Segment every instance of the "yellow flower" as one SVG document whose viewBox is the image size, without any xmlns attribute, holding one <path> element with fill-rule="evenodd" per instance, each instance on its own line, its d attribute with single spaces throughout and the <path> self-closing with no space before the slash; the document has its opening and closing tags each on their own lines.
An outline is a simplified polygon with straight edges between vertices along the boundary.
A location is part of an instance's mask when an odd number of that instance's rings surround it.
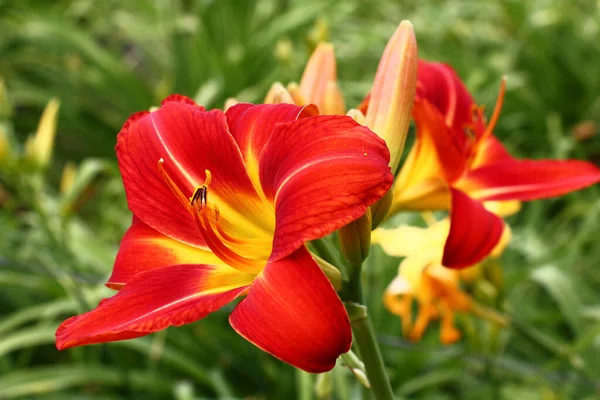
<svg viewBox="0 0 600 400">
<path fill-rule="evenodd" d="M 443 267 L 441 263 L 445 241 L 448 234 L 450 225 L 447 218 L 427 228 L 404 226 L 394 229 L 384 229 L 380 228 L 373 232 L 372 242 L 380 244 L 387 254 L 399 257 L 406 257 L 400 265 L 397 277 L 391 282 L 384 294 L 383 303 L 388 310 L 401 318 L 404 335 L 412 340 L 419 341 L 430 322 L 435 319 L 441 319 L 440 337 L 443 344 L 450 344 L 460 339 L 461 334 L 454 324 L 454 317 L 457 312 L 471 312 L 472 302 L 470 295 L 463 291 L 461 285 L 463 271 L 455 270 Z M 501 241 L 491 254 L 495 257 L 499 256 L 509 241 L 511 232 L 506 225 Z M 419 307 L 417 316 L 413 320 L 412 309 L 412 302 L 417 302 Z"/>
</svg>

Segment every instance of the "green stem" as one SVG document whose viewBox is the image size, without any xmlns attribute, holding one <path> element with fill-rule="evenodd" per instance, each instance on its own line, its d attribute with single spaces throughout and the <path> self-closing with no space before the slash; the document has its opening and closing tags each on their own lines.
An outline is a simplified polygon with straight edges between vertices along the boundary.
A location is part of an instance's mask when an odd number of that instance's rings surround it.
<svg viewBox="0 0 600 400">
<path fill-rule="evenodd" d="M 362 290 L 360 281 L 362 265 L 353 265 L 351 270 L 350 277 L 348 284 L 348 298 L 350 301 L 346 302 L 346 306 L 350 319 L 355 341 L 358 347 L 366 372 L 371 388 L 371 392 L 376 400 L 393 400 L 394 396 L 391 387 L 385 368 L 373 326 L 369 318 L 366 307 L 363 303 Z"/>
<path fill-rule="evenodd" d="M 312 394 L 314 385 L 313 382 L 313 377 L 308 373 L 297 368 L 296 374 L 298 393 L 298 400 L 312 400 L 313 396 Z"/>
</svg>

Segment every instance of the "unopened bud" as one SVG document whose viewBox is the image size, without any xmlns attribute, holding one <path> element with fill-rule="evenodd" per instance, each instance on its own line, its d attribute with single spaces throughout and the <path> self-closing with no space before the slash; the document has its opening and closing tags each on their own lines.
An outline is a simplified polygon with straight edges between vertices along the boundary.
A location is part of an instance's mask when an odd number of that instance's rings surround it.
<svg viewBox="0 0 600 400">
<path fill-rule="evenodd" d="M 239 102 L 237 99 L 233 98 L 227 98 L 224 104 L 224 111 L 226 111 L 230 108 L 239 103 Z"/>
<path fill-rule="evenodd" d="M 69 192 L 73 187 L 77 173 L 77 169 L 76 165 L 72 162 L 67 162 L 63 169 L 60 184 L 60 192 L 64 194 Z"/>
<path fill-rule="evenodd" d="M 411 118 L 411 114 L 416 87 L 417 73 L 417 45 L 412 24 L 407 21 L 402 21 L 387 45 L 382 56 L 376 75 L 370 97 L 366 118 L 366 125 L 386 141 L 390 154 L 390 166 L 394 174 L 397 170 L 404 146 Z"/>
<path fill-rule="evenodd" d="M 317 264 L 327 277 L 336 291 L 341 290 L 343 283 L 342 276 L 340 270 L 331 264 L 315 254 L 311 253 L 311 255 Z"/>
<path fill-rule="evenodd" d="M 293 82 L 292 82 L 287 85 L 287 90 L 291 96 L 293 100 L 293 103 L 299 106 L 302 106 L 307 104 L 308 103 L 307 99 L 305 99 L 301 92 L 300 87 L 297 83 Z"/>
<path fill-rule="evenodd" d="M 380 223 L 384 221 L 391 207 L 393 200 L 393 190 L 390 189 L 382 198 L 370 207 L 372 215 L 372 230 L 378 227 Z"/>
<path fill-rule="evenodd" d="M 350 109 L 347 113 L 346 115 L 349 116 L 355 120 L 359 124 L 364 126 L 366 120 L 364 115 L 360 110 L 356 109 Z"/>
<path fill-rule="evenodd" d="M 352 372 L 360 383 L 365 387 L 367 388 L 371 388 L 371 386 L 365 372 L 361 370 L 357 369 L 351 369 Z"/>
<path fill-rule="evenodd" d="M 363 216 L 341 228 L 338 232 L 340 244 L 340 249 L 343 256 L 352 264 L 361 264 L 365 260 L 369 253 L 371 242 L 371 233 L 372 221 L 370 209 L 367 209 L 367 211 Z"/>
<path fill-rule="evenodd" d="M 329 81 L 326 86 L 323 101 L 323 109 L 321 112 L 322 115 L 339 115 L 344 114 L 345 110 L 345 104 L 343 95 L 336 81 Z"/>
<path fill-rule="evenodd" d="M 0 165 L 12 157 L 12 149 L 6 128 L 0 123 Z"/>
<path fill-rule="evenodd" d="M 33 137 L 29 137 L 25 145 L 25 157 L 37 166 L 44 168 L 49 164 L 53 149 L 55 138 L 58 112 L 60 104 L 56 98 L 52 98 L 48 103 L 40 119 L 37 131 Z"/>
<path fill-rule="evenodd" d="M 275 50 L 274 54 L 276 59 L 282 62 L 287 63 L 291 60 L 294 53 L 294 47 L 292 41 L 288 38 L 283 38 L 276 42 Z"/>
<path fill-rule="evenodd" d="M 337 79 L 336 68 L 336 62 L 332 43 L 320 43 L 312 54 L 308 61 L 301 79 L 300 86 L 300 92 L 307 103 L 313 103 L 317 105 L 322 114 L 325 109 L 325 98 L 327 89 L 331 82 L 335 83 Z"/>
<path fill-rule="evenodd" d="M 280 103 L 294 104 L 294 100 L 291 95 L 285 87 L 281 83 L 277 82 L 272 85 L 267 94 L 264 101 L 265 104 L 282 104 Z"/>
</svg>

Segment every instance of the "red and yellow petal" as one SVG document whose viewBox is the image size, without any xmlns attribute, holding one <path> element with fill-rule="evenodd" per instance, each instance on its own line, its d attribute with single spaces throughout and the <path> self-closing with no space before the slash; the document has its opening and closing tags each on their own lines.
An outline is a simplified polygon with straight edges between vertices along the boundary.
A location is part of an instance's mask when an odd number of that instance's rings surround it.
<svg viewBox="0 0 600 400">
<path fill-rule="evenodd" d="M 417 97 L 425 99 L 434 105 L 441 114 L 446 125 L 458 133 L 463 134 L 464 130 L 465 126 L 471 126 L 476 133 L 482 134 L 485 129 L 481 121 L 473 121 L 473 107 L 475 103 L 471 95 L 454 70 L 449 65 L 441 63 L 419 60 L 417 76 L 418 85 L 417 88 Z M 466 136 L 462 135 L 465 141 Z"/>
<path fill-rule="evenodd" d="M 337 357 L 350 350 L 352 337 L 349 319 L 340 299 L 329 281 L 304 247 L 285 258 L 268 264 L 264 270 L 258 275 L 244 300 L 236 307 L 230 317 L 231 326 L 242 336 L 260 348 L 285 362 L 303 370 L 316 373 L 331 370 L 335 364 Z"/>
<path fill-rule="evenodd" d="M 195 321 L 220 308 L 244 292 L 253 280 L 254 276 L 241 273 L 229 267 L 223 266 L 195 265 L 177 265 L 160 268 L 135 275 L 120 292 L 110 298 L 102 300 L 95 309 L 85 314 L 69 318 L 60 325 L 56 333 L 56 346 L 60 350 L 76 346 L 135 338 L 164 329 L 169 326 L 178 326 Z"/>
<path fill-rule="evenodd" d="M 291 104 L 267 104 L 257 105 L 246 103 L 240 103 L 227 110 L 226 115 L 229 128 L 231 134 L 239 146 L 240 150 L 250 177 L 258 191 L 262 194 L 258 169 L 260 154 L 267 141 L 271 135 L 276 124 L 284 122 L 288 122 L 314 115 L 318 115 L 318 111 L 314 105 L 302 107 Z"/>
<path fill-rule="evenodd" d="M 272 221 L 262 215 L 269 209 L 255 190 L 246 170 L 238 146 L 228 130 L 225 114 L 218 110 L 206 112 L 185 97 L 170 97 L 156 112 L 137 115 L 125 124 L 118 137 L 117 146 L 117 155 L 130 209 L 145 223 L 164 234 L 192 245 L 203 246 L 204 242 L 194 219 L 184 204 L 198 186 L 204 183 L 206 169 L 213 175 L 208 199 L 218 205 L 221 212 L 222 225 L 244 236 L 260 235 L 272 228 Z M 163 168 L 181 192 L 180 199 L 169 188 L 159 170 L 158 161 L 164 159 Z"/>
<path fill-rule="evenodd" d="M 454 141 L 453 132 L 446 125 L 441 114 L 434 105 L 425 100 L 416 100 L 413 109 L 413 114 L 417 128 L 417 136 L 416 141 L 399 173 L 394 186 L 394 198 L 391 208 L 390 213 L 396 212 L 401 209 L 425 210 L 436 209 L 446 209 L 450 205 L 448 189 L 449 185 L 463 174 L 466 167 L 467 160 L 462 148 Z"/>
<path fill-rule="evenodd" d="M 271 261 L 284 257 L 294 251 L 303 243 L 326 235 L 364 214 L 368 206 L 382 197 L 392 184 L 393 178 L 388 165 L 389 153 L 383 141 L 367 128 L 359 125 L 348 116 L 317 116 L 303 119 L 277 126 L 263 150 L 260 162 L 260 177 L 265 196 L 275 204 L 276 226 Z"/>
<path fill-rule="evenodd" d="M 458 140 L 454 132 L 445 125 L 443 117 L 433 105 L 427 101 L 416 101 L 413 110 L 413 114 L 417 130 L 417 139 L 419 142 L 419 156 L 426 160 L 429 156 L 437 160 L 436 170 L 447 182 L 451 182 L 458 178 L 464 171 L 467 161 L 462 142 Z M 434 172 L 432 160 L 430 169 L 422 172 L 418 170 L 420 165 L 413 166 L 412 175 L 430 176 Z"/>
<path fill-rule="evenodd" d="M 469 168 L 471 170 L 488 165 L 503 162 L 516 161 L 497 138 L 492 135 L 488 135 L 477 143 L 471 162 L 470 160 Z"/>
<path fill-rule="evenodd" d="M 468 193 L 471 197 L 481 200 L 518 200 L 525 201 L 552 197 L 561 195 L 584 188 L 593 184 L 600 182 L 600 170 L 591 163 L 577 160 L 513 160 L 487 165 L 471 171 L 456 184 L 460 189 Z"/>
<path fill-rule="evenodd" d="M 459 269 L 471 266 L 482 260 L 492 252 L 501 239 L 503 232 L 503 220 L 484 208 L 482 204 L 474 200 L 459 190 L 451 189 L 452 195 L 452 205 L 450 231 L 444 247 L 444 252 L 442 264 L 446 267 Z"/>
<path fill-rule="evenodd" d="M 105 285 L 112 289 L 119 290 L 135 275 L 142 272 L 170 265 L 199 263 L 204 264 L 219 264 L 220 260 L 210 251 L 190 246 L 164 235 L 147 225 L 134 215 L 132 225 L 122 239 L 111 276 Z"/>
</svg>

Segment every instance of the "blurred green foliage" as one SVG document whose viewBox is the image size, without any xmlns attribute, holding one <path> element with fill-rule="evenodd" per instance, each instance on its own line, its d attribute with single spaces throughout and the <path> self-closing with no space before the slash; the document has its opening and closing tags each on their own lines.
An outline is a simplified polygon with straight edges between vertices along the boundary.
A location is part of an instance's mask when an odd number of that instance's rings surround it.
<svg viewBox="0 0 600 400">
<path fill-rule="evenodd" d="M 185 94 L 210 107 L 221 107 L 228 97 L 259 102 L 272 82 L 297 80 L 316 41 L 328 38 L 335 44 L 341 86 L 351 106 L 359 102 L 370 87 L 384 45 L 402 18 L 414 23 L 421 57 L 452 63 L 480 103 L 493 106 L 501 75 L 508 75 L 508 91 L 496 134 L 517 156 L 600 160 L 600 73 L 600 4 L 591 0 L 405 1 L 233 0 L 157 0 L 152 2 L 0 0 L 0 74 L 7 89 L 0 97 L 0 385 L 0 398 L 81 399 L 152 398 L 296 398 L 298 383 L 314 381 L 255 348 L 232 331 L 225 319 L 231 307 L 193 324 L 134 340 L 57 352 L 53 345 L 55 329 L 64 318 L 90 309 L 112 291 L 104 288 L 120 239 L 130 220 L 113 152 L 116 135 L 129 114 L 155 105 L 170 92 Z M 398 262 L 374 248 L 365 268 L 367 295 L 394 389 L 400 399 L 592 399 L 600 397 L 600 224 L 600 189 L 595 187 L 565 197 L 526 205 L 518 215 L 509 219 L 515 237 L 498 265 L 487 265 L 488 280 L 504 283 L 471 288 L 481 303 L 506 313 L 512 323 L 506 330 L 469 316 L 459 321 L 466 337 L 455 346 L 443 347 L 433 327 L 420 344 L 408 343 L 400 337 L 400 322 L 381 306 L 381 293 L 396 273 Z M 50 167 L 35 166 L 22 154 L 26 136 L 35 131 L 43 109 L 52 96 L 60 99 L 56 146 Z M 334 399 L 356 398 L 361 390 L 348 371 L 336 368 L 331 376 Z M 78 163 L 73 181 L 59 189 L 63 166 L 70 161 Z"/>
</svg>

